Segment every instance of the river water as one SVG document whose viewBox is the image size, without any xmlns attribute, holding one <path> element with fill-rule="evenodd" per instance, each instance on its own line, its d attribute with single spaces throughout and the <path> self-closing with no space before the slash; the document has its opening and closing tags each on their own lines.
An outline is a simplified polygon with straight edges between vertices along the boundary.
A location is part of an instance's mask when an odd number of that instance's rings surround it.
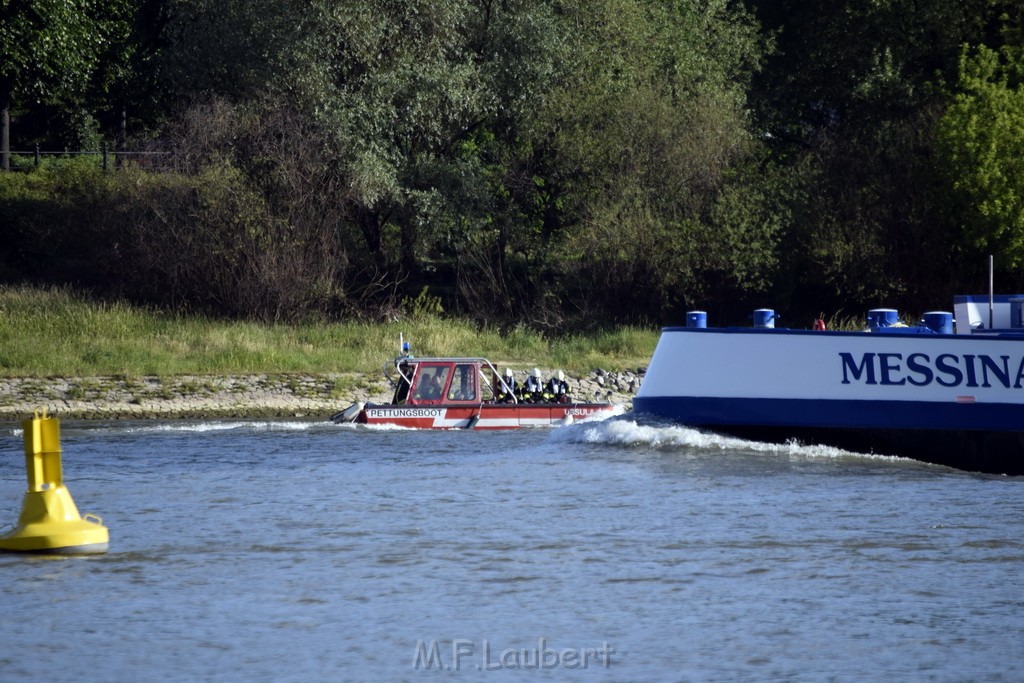
<svg viewBox="0 0 1024 683">
<path fill-rule="evenodd" d="M 1017 681 L 1024 679 L 1024 478 L 981 476 L 899 459 L 861 456 L 825 448 L 761 445 L 665 425 L 639 425 L 628 414 L 597 423 L 503 433 L 376 430 L 318 422 L 127 422 L 62 424 L 65 480 L 80 511 L 101 514 L 112 538 L 108 554 L 89 557 L 0 556 L 0 680 L 37 680 L 43 672 L 65 681 L 234 680 L 279 681 L 574 680 L 585 681 L 860 680 Z M 0 525 L 16 521 L 25 485 L 21 432 L 9 425 L 0 432 Z"/>
</svg>

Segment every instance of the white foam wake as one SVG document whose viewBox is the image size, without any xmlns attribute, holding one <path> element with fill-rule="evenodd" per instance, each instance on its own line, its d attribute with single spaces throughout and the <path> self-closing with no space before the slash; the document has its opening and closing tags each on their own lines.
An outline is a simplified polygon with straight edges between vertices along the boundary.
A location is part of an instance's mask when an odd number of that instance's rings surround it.
<svg viewBox="0 0 1024 683">
<path fill-rule="evenodd" d="M 583 443 L 666 449 L 687 449 L 701 451 L 731 451 L 742 450 L 770 454 L 811 458 L 859 458 L 913 462 L 907 459 L 891 456 L 856 453 L 825 445 L 805 445 L 794 442 L 779 444 L 754 441 L 703 431 L 679 425 L 642 425 L 631 419 L 615 419 L 596 423 L 579 423 L 560 430 L 551 438 L 564 443 Z"/>
<path fill-rule="evenodd" d="M 107 423 L 96 427 L 86 427 L 90 432 L 136 434 L 212 433 L 244 430 L 254 432 L 297 432 L 306 431 L 323 424 L 311 421 L 265 421 L 253 420 L 221 421 L 193 421 L 148 423 L 134 422 L 114 424 Z"/>
<path fill-rule="evenodd" d="M 334 428 L 342 430 L 383 432 L 390 431 L 430 431 L 430 428 L 417 429 L 417 428 L 388 423 L 374 424 L 367 424 L 351 422 L 337 423 L 331 423 L 330 426 Z"/>
</svg>

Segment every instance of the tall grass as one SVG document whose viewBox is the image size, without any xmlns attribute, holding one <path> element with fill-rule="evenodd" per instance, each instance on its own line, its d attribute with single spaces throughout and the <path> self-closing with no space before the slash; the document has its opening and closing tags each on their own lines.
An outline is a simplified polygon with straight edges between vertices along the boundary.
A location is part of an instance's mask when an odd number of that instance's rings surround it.
<svg viewBox="0 0 1024 683">
<path fill-rule="evenodd" d="M 527 328 L 517 328 L 504 335 L 493 329 L 480 329 L 470 321 L 442 319 L 428 316 L 400 322 L 370 324 L 353 322 L 271 326 L 162 313 L 120 303 L 93 303 L 66 290 L 0 286 L 0 377 L 147 375 L 374 372 L 399 351 L 399 334 L 411 343 L 414 355 L 481 356 L 516 367 L 556 367 L 579 373 L 599 367 L 611 370 L 646 366 L 657 340 L 657 330 L 627 328 L 585 336 L 571 336 L 550 340 Z"/>
</svg>

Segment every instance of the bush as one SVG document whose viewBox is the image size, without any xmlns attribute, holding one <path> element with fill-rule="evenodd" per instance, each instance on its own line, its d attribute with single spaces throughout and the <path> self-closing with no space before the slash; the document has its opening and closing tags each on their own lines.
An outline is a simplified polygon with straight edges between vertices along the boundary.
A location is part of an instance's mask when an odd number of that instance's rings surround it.
<svg viewBox="0 0 1024 683">
<path fill-rule="evenodd" d="M 308 146 L 293 146 L 271 133 L 272 123 L 265 122 L 248 136 L 248 147 L 240 157 L 251 166 L 244 170 L 230 156 L 203 150 L 191 174 L 150 173 L 131 167 L 107 175 L 87 158 L 46 164 L 25 174 L 0 174 L 0 222 L 8 227 L 8 250 L 0 259 L 0 280 L 81 286 L 112 296 L 164 306 L 271 322 L 298 320 L 340 308 L 344 302 L 343 286 L 348 263 L 337 226 L 339 213 L 324 204 L 336 201 Z M 221 122 L 226 127 L 239 122 L 227 117 Z M 265 168 L 253 168 L 257 156 Z"/>
</svg>

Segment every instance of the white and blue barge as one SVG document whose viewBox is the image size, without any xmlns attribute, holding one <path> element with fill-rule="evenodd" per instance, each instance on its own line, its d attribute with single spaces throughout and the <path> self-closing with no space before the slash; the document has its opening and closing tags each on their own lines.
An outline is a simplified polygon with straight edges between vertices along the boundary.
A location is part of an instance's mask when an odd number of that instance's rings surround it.
<svg viewBox="0 0 1024 683">
<path fill-rule="evenodd" d="M 868 315 L 868 332 L 783 329 L 774 327 L 774 313 L 768 309 L 755 310 L 753 328 L 707 328 L 703 311 L 689 313 L 686 327 L 665 327 L 634 403 L 634 411 L 713 431 L 761 441 L 818 443 L 860 452 L 903 456 L 966 470 L 1017 475 L 1024 474 L 1024 297 L 955 297 L 956 331 L 952 312 L 931 312 L 913 327 L 900 324 L 893 309 L 873 309 Z"/>
</svg>

